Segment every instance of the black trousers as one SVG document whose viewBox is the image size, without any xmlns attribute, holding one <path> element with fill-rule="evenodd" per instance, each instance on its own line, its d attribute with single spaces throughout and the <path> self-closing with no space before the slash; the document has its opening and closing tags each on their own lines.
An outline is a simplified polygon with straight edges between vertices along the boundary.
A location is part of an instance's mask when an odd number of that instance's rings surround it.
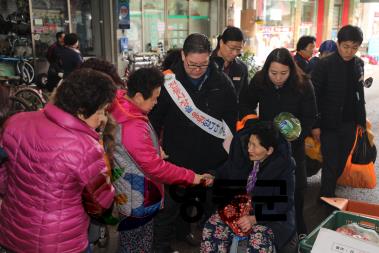
<svg viewBox="0 0 379 253">
<path fill-rule="evenodd" d="M 342 173 L 346 164 L 347 158 L 350 152 L 355 139 L 356 128 L 356 124 L 353 122 L 343 122 L 338 129 L 321 129 L 321 150 L 323 158 L 323 165 L 322 170 L 321 185 L 320 196 L 331 197 L 335 196 L 336 183 L 338 178 Z"/>
<path fill-rule="evenodd" d="M 187 235 L 191 232 L 191 223 L 203 224 L 213 213 L 216 207 L 212 203 L 211 190 L 210 188 L 198 187 L 190 187 L 185 189 L 175 186 L 169 186 L 165 185 L 165 196 L 164 207 L 154 218 L 154 226 L 153 247 L 155 251 L 159 252 L 170 247 L 171 241 L 175 239 L 184 240 Z"/>
<path fill-rule="evenodd" d="M 291 143 L 292 147 L 292 154 L 294 158 L 296 163 L 295 172 L 295 193 L 294 197 L 295 201 L 295 208 L 296 218 L 297 234 L 306 234 L 307 230 L 305 222 L 303 213 L 304 205 L 304 197 L 307 184 L 307 180 L 305 160 L 305 153 L 304 140 L 302 139 Z"/>
</svg>

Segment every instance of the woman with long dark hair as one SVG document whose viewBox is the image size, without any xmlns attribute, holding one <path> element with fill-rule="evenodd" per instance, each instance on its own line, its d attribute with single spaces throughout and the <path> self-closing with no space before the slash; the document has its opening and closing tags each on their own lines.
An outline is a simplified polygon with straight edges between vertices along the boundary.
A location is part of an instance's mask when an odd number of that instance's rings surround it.
<svg viewBox="0 0 379 253">
<path fill-rule="evenodd" d="M 295 141 L 291 142 L 293 155 L 296 161 L 296 168 L 295 172 L 296 176 L 295 203 L 297 230 L 298 234 L 306 233 L 306 228 L 303 217 L 303 210 L 304 194 L 307 182 L 306 177 L 304 139 L 310 132 L 315 121 L 317 111 L 313 86 L 309 79 L 301 71 L 295 63 L 289 51 L 285 48 L 277 48 L 270 53 L 265 62 L 262 70 L 257 73 L 251 81 L 248 87 L 242 90 L 240 100 L 240 117 L 253 113 L 258 109 L 259 119 L 272 121 L 276 115 L 282 112 L 290 112 L 301 121 L 302 132 L 300 137 Z"/>
</svg>

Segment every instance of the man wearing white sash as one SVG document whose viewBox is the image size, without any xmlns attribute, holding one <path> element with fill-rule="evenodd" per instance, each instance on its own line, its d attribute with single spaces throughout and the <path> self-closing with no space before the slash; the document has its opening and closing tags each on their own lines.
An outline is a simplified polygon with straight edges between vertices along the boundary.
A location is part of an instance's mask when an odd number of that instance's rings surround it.
<svg viewBox="0 0 379 253">
<path fill-rule="evenodd" d="M 162 146 L 167 155 L 169 161 L 192 170 L 197 173 L 212 173 L 227 159 L 228 140 L 232 138 L 232 134 L 235 130 L 235 124 L 238 116 L 237 99 L 230 79 L 216 67 L 215 63 L 210 61 L 211 46 L 207 37 L 202 34 L 190 34 L 185 41 L 181 54 L 165 74 L 165 84 L 162 88 L 158 103 L 149 116 L 154 127 L 162 138 Z M 154 226 L 154 252 L 174 252 L 170 247 L 170 241 L 175 234 L 179 235 L 184 232 L 177 228 L 176 234 L 172 229 L 175 221 L 179 214 L 180 207 L 183 203 L 176 202 L 170 196 L 166 196 L 164 209 L 157 215 Z M 183 228 L 185 234 L 181 238 L 194 243 L 193 236 L 189 232 L 189 222 Z M 207 215 L 212 213 L 212 199 L 208 198 L 202 202 Z"/>
</svg>

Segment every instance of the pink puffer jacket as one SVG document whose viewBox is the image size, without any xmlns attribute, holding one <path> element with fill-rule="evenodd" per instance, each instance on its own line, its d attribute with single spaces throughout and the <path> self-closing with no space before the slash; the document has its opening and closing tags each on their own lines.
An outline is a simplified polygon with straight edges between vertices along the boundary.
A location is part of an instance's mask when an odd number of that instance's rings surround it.
<svg viewBox="0 0 379 253">
<path fill-rule="evenodd" d="M 83 252 L 87 247 L 89 218 L 83 208 L 82 199 L 82 191 L 92 178 L 106 171 L 102 147 L 98 141 L 98 134 L 83 122 L 53 105 L 48 104 L 43 111 L 22 113 L 16 114 L 7 121 L 0 145 L 2 145 L 9 156 L 9 160 L 0 168 L 0 194 L 4 196 L 0 212 L 0 245 L 14 252 L 31 253 Z M 107 208 L 111 205 L 114 195 L 114 188 L 110 187 L 101 194 L 96 194 L 97 200 L 103 208 Z"/>
<path fill-rule="evenodd" d="M 144 112 L 131 102 L 125 98 L 125 91 L 119 89 L 117 92 L 116 98 L 111 108 L 112 115 L 116 121 L 121 127 L 121 141 L 123 146 L 129 153 L 142 171 L 145 176 L 150 180 L 149 183 L 154 184 L 160 191 L 163 197 L 163 184 L 178 184 L 187 186 L 192 184 L 194 180 L 195 174 L 193 171 L 176 165 L 163 160 L 157 152 L 150 134 L 150 129 L 148 117 Z"/>
</svg>

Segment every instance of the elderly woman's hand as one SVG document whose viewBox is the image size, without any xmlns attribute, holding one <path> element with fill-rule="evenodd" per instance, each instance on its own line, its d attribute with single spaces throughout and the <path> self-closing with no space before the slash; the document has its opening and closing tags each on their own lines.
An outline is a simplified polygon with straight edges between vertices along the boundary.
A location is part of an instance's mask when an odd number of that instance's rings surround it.
<svg viewBox="0 0 379 253">
<path fill-rule="evenodd" d="M 243 232 L 246 232 L 250 230 L 255 223 L 256 225 L 256 220 L 255 216 L 242 216 L 237 222 L 237 224 Z"/>
</svg>

